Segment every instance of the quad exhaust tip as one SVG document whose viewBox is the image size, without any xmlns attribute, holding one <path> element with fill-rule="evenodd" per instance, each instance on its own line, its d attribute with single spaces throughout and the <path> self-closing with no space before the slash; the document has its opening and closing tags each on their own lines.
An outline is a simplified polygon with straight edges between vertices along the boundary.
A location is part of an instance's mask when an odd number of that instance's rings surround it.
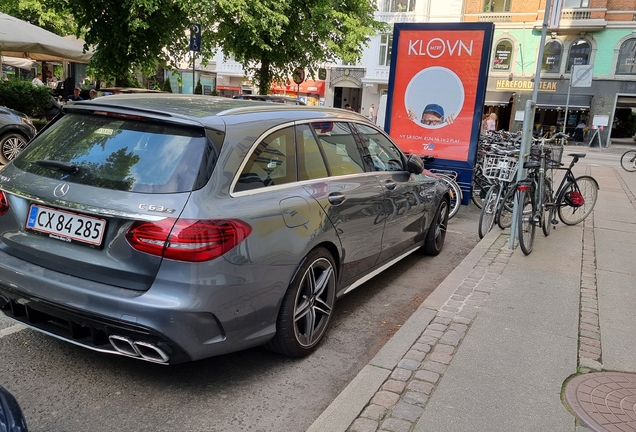
<svg viewBox="0 0 636 432">
<path fill-rule="evenodd" d="M 118 335 L 110 335 L 109 340 L 114 349 L 118 352 L 124 355 L 138 358 L 155 363 L 168 363 L 169 357 L 166 353 L 155 345 L 144 341 L 134 341 L 130 338 Z"/>
</svg>

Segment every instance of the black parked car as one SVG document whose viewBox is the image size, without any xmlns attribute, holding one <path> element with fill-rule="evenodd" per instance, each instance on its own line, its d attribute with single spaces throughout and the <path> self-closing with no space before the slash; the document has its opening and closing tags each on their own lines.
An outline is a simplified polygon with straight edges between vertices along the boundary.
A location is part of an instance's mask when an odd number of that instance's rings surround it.
<svg viewBox="0 0 636 432">
<path fill-rule="evenodd" d="M 37 131 L 29 117 L 22 113 L 2 106 L 0 106 L 0 164 L 6 164 L 16 156 L 27 146 L 29 141 L 34 137 Z"/>
<path fill-rule="evenodd" d="M 439 178 L 424 170 L 420 156 L 407 157 L 383 131 L 358 114 L 338 109 L 162 93 L 117 95 L 64 105 L 63 113 L 2 171 L 0 190 L 0 310 L 25 325 L 94 350 L 164 364 L 195 360 L 261 345 L 290 356 L 306 356 L 316 349 L 327 329 L 336 300 L 411 253 L 439 254 L 444 244 L 449 205 L 448 189 Z"/>
</svg>

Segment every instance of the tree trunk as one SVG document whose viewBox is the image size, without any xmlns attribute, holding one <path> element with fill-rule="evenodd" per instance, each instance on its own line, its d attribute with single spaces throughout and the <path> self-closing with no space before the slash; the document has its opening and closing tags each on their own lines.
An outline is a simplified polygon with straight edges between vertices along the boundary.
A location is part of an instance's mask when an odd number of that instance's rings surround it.
<svg viewBox="0 0 636 432">
<path fill-rule="evenodd" d="M 270 63 L 269 59 L 265 58 L 261 60 L 261 66 L 258 75 L 259 95 L 266 95 L 270 93 L 271 81 L 270 67 Z"/>
</svg>

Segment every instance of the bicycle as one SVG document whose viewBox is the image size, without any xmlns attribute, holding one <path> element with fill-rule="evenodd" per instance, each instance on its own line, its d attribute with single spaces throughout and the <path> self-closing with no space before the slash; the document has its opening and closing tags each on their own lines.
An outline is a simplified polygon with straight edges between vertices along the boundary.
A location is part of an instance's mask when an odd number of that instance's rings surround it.
<svg viewBox="0 0 636 432">
<path fill-rule="evenodd" d="M 491 154 L 484 157 L 482 169 L 482 175 L 493 182 L 488 191 L 482 205 L 479 219 L 478 232 L 480 238 L 483 238 L 492 228 L 497 219 L 499 212 L 499 207 L 502 201 L 502 197 L 506 195 L 516 173 L 518 158 L 513 156 L 517 150 L 499 150 L 499 154 Z"/>
<path fill-rule="evenodd" d="M 620 162 L 623 169 L 629 172 L 633 172 L 636 171 L 636 150 L 627 150 L 621 157 Z"/>
<path fill-rule="evenodd" d="M 449 219 L 453 218 L 459 211 L 463 195 L 461 189 L 456 180 L 458 175 L 456 171 L 431 168 L 426 168 L 432 173 L 436 175 L 445 183 L 446 183 L 449 189 L 450 200 L 449 207 Z M 425 164 L 434 160 L 434 156 L 430 155 L 426 155 L 421 157 Z"/>
<path fill-rule="evenodd" d="M 532 251 L 536 226 L 541 225 L 545 236 L 549 236 L 552 226 L 558 223 L 555 217 L 556 213 L 565 225 L 575 225 L 585 220 L 593 210 L 597 200 L 599 187 L 597 182 L 593 177 L 586 175 L 575 177 L 571 170 L 579 159 L 585 157 L 586 153 L 568 153 L 573 158 L 567 168 L 561 168 L 561 163 L 553 160 L 553 166 L 548 165 L 548 157 L 553 149 L 547 152 L 542 142 L 539 150 L 538 159 L 524 163 L 524 167 L 529 169 L 528 177 L 518 183 L 516 201 L 520 208 L 518 215 L 518 230 L 519 244 L 524 254 L 529 255 Z M 550 178 L 545 176 L 546 167 L 566 171 L 556 192 L 553 192 Z"/>
</svg>

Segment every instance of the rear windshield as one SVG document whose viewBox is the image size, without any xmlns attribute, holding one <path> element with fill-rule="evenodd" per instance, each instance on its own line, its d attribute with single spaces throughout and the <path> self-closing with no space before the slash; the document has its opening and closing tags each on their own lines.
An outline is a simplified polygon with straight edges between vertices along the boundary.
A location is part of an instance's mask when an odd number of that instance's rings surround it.
<svg viewBox="0 0 636 432">
<path fill-rule="evenodd" d="M 207 143 L 204 128 L 188 128 L 165 124 L 103 116 L 76 114 L 71 113 L 66 115 L 35 139 L 14 161 L 14 165 L 23 170 L 45 177 L 115 190 L 151 193 L 171 193 L 191 191 L 197 180 L 204 155 Z M 38 165 L 35 161 L 54 161 L 70 163 L 78 167 L 79 171 L 73 174 L 66 171 L 56 170 Z"/>
</svg>

